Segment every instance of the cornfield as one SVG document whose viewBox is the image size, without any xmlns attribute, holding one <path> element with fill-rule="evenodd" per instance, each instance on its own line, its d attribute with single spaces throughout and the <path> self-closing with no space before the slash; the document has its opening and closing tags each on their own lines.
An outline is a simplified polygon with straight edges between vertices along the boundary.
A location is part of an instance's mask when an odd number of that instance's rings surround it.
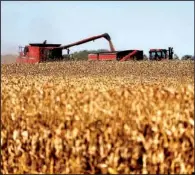
<svg viewBox="0 0 195 175">
<path fill-rule="evenodd" d="M 12 173 L 16 174 L 29 173 L 55 173 L 59 174 L 80 173 L 122 174 L 171 173 L 186 174 L 194 172 L 194 61 L 186 61 L 150 62 L 146 61 L 138 62 L 93 62 L 83 61 L 71 62 L 57 63 L 44 63 L 32 65 L 20 65 L 16 64 L 2 65 L 1 75 L 1 170 L 3 174 Z"/>
</svg>

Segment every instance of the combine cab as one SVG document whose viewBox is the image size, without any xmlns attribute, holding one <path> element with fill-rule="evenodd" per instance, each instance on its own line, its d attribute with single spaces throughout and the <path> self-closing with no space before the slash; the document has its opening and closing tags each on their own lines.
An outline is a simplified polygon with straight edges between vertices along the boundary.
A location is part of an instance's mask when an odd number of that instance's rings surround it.
<svg viewBox="0 0 195 175">
<path fill-rule="evenodd" d="M 172 60 L 173 58 L 173 52 L 174 54 L 173 49 L 172 47 L 169 47 L 167 51 L 167 49 L 150 49 L 149 54 L 149 59 L 152 60 Z"/>
</svg>

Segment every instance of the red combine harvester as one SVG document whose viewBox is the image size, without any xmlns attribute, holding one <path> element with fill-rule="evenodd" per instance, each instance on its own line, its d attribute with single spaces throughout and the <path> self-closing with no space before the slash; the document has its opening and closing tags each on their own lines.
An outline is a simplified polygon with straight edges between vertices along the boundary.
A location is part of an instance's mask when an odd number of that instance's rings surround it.
<svg viewBox="0 0 195 175">
<path fill-rule="evenodd" d="M 30 45 L 23 47 L 19 47 L 19 56 L 16 60 L 17 63 L 37 63 L 47 61 L 50 59 L 57 57 L 60 59 L 61 59 L 62 54 L 62 50 L 57 50 L 59 49 L 54 50 L 52 49 L 57 48 L 61 45 L 59 44 L 46 44 L 46 42 L 43 43 L 38 43 L 28 44 Z"/>
<path fill-rule="evenodd" d="M 106 33 L 105 34 L 94 36 L 74 43 L 63 46 L 60 45 L 62 44 L 47 44 L 45 40 L 43 43 L 33 43 L 28 45 L 28 46 L 23 47 L 19 47 L 19 56 L 16 61 L 16 62 L 21 63 L 35 63 L 53 61 L 59 60 L 63 60 L 62 50 L 64 49 L 68 50 L 67 51 L 68 56 L 70 51 L 69 48 L 71 47 L 89 42 L 101 38 L 105 38 L 109 43 L 110 48 L 110 52 L 101 52 L 93 54 L 89 54 L 88 59 L 91 60 L 111 60 L 126 61 L 132 59 L 142 60 L 143 58 L 143 51 L 139 50 L 135 50 L 115 51 L 110 35 Z"/>
<path fill-rule="evenodd" d="M 167 49 L 150 49 L 149 54 L 149 60 L 160 60 L 158 61 L 163 60 L 172 60 L 173 58 L 173 53 L 174 55 L 173 49 L 174 48 L 170 47 Z"/>
</svg>

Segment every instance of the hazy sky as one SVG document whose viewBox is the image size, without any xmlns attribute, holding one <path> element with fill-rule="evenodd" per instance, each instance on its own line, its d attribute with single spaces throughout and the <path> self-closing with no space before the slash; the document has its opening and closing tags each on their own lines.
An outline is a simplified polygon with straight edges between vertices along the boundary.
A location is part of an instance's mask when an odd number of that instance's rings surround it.
<svg viewBox="0 0 195 175">
<path fill-rule="evenodd" d="M 167 48 L 170 46 L 174 47 L 175 53 L 182 57 L 185 54 L 194 54 L 194 2 L 186 1 L 174 1 L 170 2 L 166 1 L 158 2 L 134 2 L 120 2 L 122 1 L 114 2 L 83 2 L 57 2 L 53 1 L 49 2 L 34 1 L 34 2 L 5 1 L 1 3 L 1 54 L 17 53 L 19 45 L 25 45 L 31 42 L 43 42 L 46 38 L 49 43 L 57 43 L 65 45 L 94 35 L 98 35 L 107 32 L 111 37 L 115 47 L 117 50 L 132 49 L 141 49 L 148 55 L 149 48 Z M 78 46 L 72 47 L 71 52 L 80 50 L 101 49 L 110 49 L 107 41 L 103 39 L 99 39 L 99 40 Z"/>
</svg>

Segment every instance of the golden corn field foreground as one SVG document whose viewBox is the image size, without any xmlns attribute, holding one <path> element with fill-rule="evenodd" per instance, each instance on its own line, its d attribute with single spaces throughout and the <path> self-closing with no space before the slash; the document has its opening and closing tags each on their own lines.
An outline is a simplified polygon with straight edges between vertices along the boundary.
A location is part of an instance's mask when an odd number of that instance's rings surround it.
<svg viewBox="0 0 195 175">
<path fill-rule="evenodd" d="M 79 62 L 47 63 L 32 65 L 2 65 L 1 80 L 1 152 L 2 160 L 1 169 L 2 173 L 124 173 L 128 174 L 147 173 L 192 173 L 194 169 L 194 61 L 186 61 L 151 62 L 147 61 L 139 62 L 92 62 L 83 61 Z"/>
</svg>

